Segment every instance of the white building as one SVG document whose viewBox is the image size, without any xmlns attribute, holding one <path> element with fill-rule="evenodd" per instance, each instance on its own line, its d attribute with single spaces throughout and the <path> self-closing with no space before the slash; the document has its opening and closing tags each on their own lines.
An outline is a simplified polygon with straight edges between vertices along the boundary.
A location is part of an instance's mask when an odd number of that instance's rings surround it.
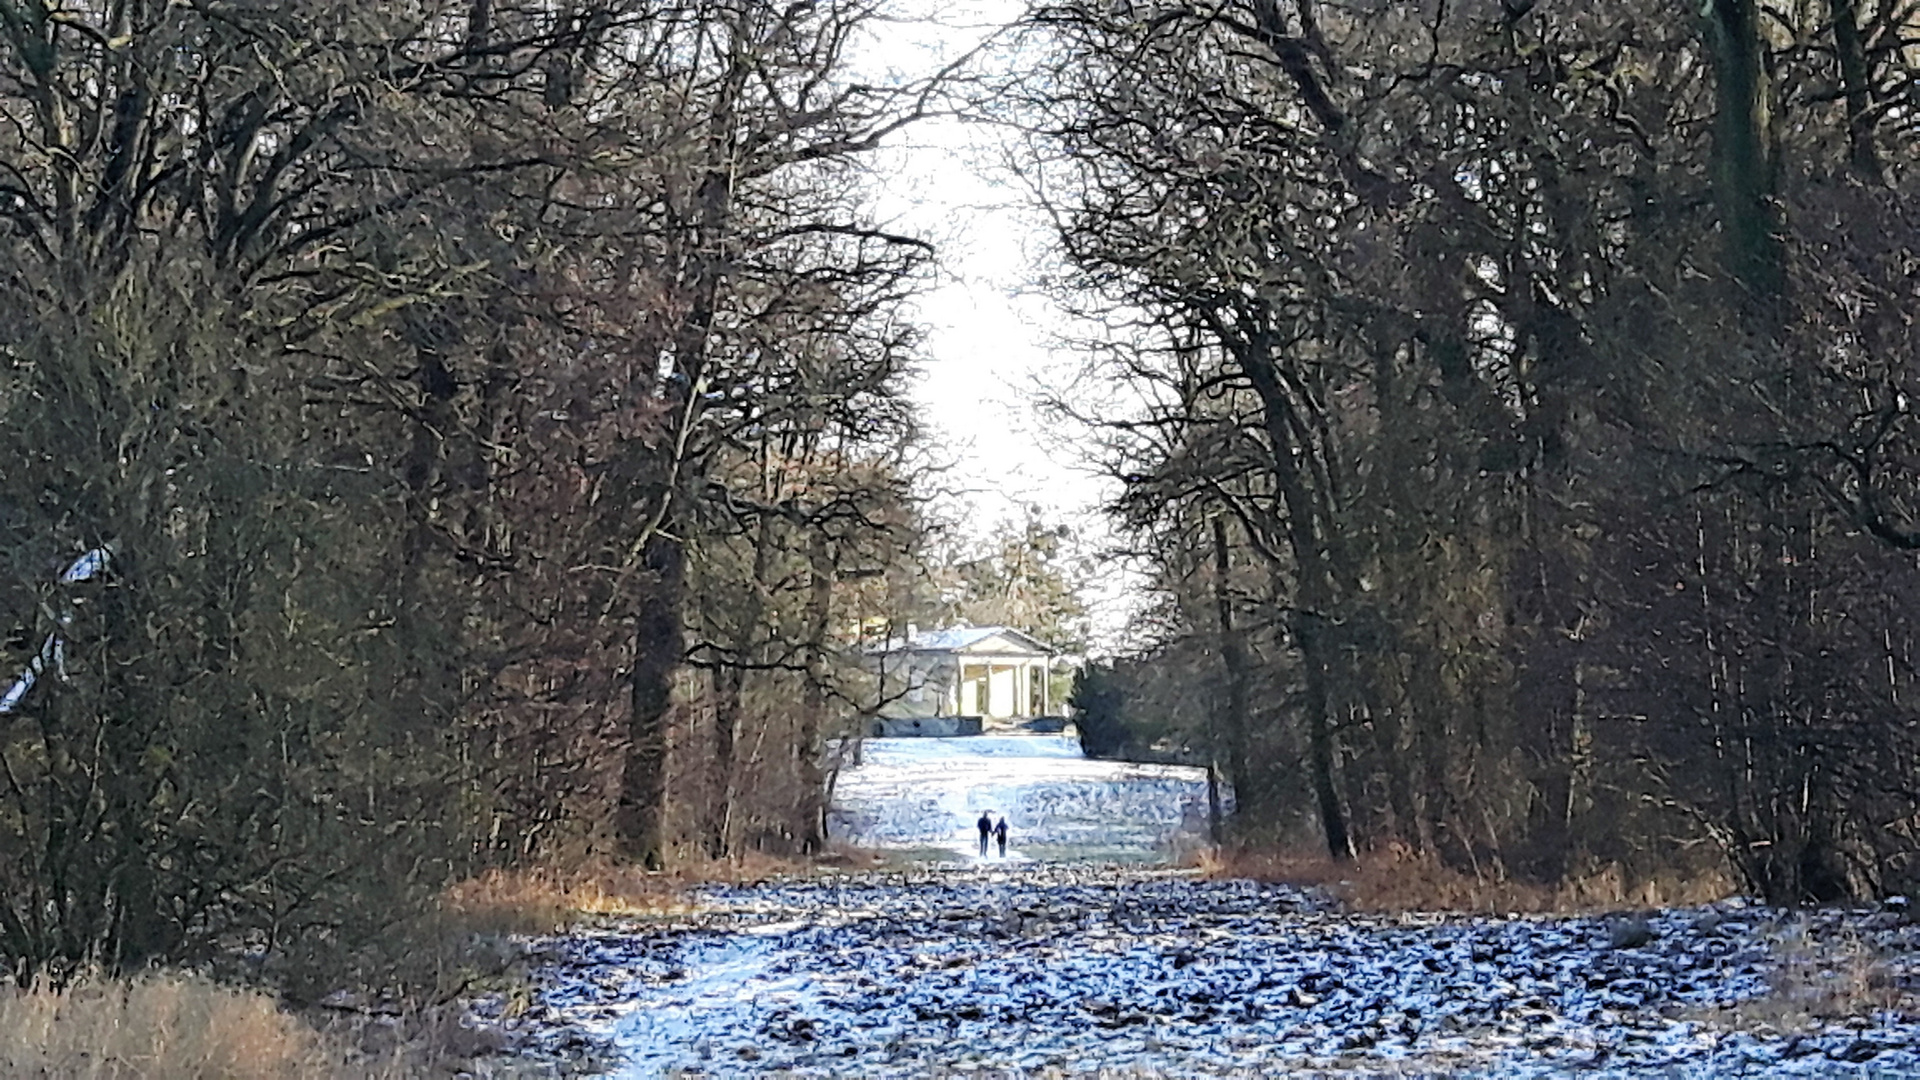
<svg viewBox="0 0 1920 1080">
<path fill-rule="evenodd" d="M 1057 705 L 1049 699 L 1048 674 L 1054 651 L 1030 635 L 1008 627 L 989 626 L 919 632 L 910 627 L 907 637 L 887 642 L 868 653 L 880 676 L 882 704 L 877 714 L 882 721 L 910 721 L 942 718 L 1021 719 L 1052 715 Z M 916 732 L 958 734 L 977 725 L 911 724 Z"/>
</svg>

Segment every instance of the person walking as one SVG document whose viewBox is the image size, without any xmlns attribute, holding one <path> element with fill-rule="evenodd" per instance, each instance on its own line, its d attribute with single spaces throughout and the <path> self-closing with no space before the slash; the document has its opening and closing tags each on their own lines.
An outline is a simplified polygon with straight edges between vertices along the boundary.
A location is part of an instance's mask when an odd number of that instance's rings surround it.
<svg viewBox="0 0 1920 1080">
<path fill-rule="evenodd" d="M 998 852 L 1000 857 L 1005 858 L 1008 835 L 1008 827 L 1004 815 L 994 828 L 993 833 L 998 845 Z"/>
<path fill-rule="evenodd" d="M 983 812 L 977 822 L 979 837 L 979 854 L 983 858 L 989 854 L 989 844 L 990 838 L 993 834 L 993 823 L 990 812 Z"/>
</svg>

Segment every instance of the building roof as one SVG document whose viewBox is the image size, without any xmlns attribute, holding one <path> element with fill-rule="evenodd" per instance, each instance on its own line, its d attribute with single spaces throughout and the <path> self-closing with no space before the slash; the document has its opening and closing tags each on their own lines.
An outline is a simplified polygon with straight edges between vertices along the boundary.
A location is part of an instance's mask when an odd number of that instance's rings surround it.
<svg viewBox="0 0 1920 1080">
<path fill-rule="evenodd" d="M 1031 635 L 1010 627 L 1000 626 L 962 627 L 915 632 L 905 639 L 891 639 L 872 651 L 882 653 L 913 652 L 917 653 L 964 652 L 996 636 L 1002 636 L 1028 647 L 1033 655 L 1052 656 L 1056 651 Z"/>
</svg>

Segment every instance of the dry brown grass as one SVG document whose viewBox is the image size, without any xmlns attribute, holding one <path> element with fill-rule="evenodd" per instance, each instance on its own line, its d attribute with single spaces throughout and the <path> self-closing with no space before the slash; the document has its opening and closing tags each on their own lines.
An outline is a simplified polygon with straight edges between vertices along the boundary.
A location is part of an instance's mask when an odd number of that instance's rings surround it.
<svg viewBox="0 0 1920 1080">
<path fill-rule="evenodd" d="M 442 897 L 442 910 L 458 929 L 471 933 L 557 933 L 582 917 L 653 918 L 686 914 L 694 909 L 684 894 L 692 886 L 709 883 L 742 884 L 878 867 L 884 860 L 880 853 L 837 845 L 815 858 L 787 857 L 749 851 L 725 860 L 686 859 L 659 873 L 601 860 L 511 871 L 492 871 L 450 887 Z"/>
<path fill-rule="evenodd" d="M 1489 874 L 1468 874 L 1442 865 L 1436 858 L 1395 847 L 1366 853 L 1352 862 L 1336 862 L 1325 856 L 1263 850 L 1224 849 L 1202 855 L 1197 865 L 1206 876 L 1219 879 L 1246 878 L 1327 889 L 1351 910 L 1384 913 L 1426 911 L 1484 914 L 1531 913 L 1577 914 L 1700 904 L 1734 895 L 1733 883 L 1724 875 L 1709 874 L 1629 883 L 1617 867 L 1607 867 L 1552 888 Z"/>
<path fill-rule="evenodd" d="M 0 988 L 0 1077 L 46 1080 L 320 1080 L 401 1077 L 399 1066 L 366 1060 L 280 1009 L 268 994 L 224 988 L 205 980 L 177 974 L 157 974 L 128 980 L 84 980 L 62 991 L 39 987 L 23 991 Z"/>
<path fill-rule="evenodd" d="M 812 857 L 778 855 L 749 850 L 723 860 L 692 860 L 669 871 L 669 876 L 685 884 L 708 883 L 745 884 L 788 878 L 803 878 L 852 870 L 875 869 L 887 861 L 883 852 L 837 844 Z"/>
<path fill-rule="evenodd" d="M 1769 978 L 1769 993 L 1712 1013 L 1710 1017 L 1735 1028 L 1748 1029 L 1757 1027 L 1788 1034 L 1806 1033 L 1839 1021 L 1891 1011 L 1909 1011 L 1913 1004 L 1894 979 L 1888 961 L 1864 938 L 1850 931 L 1816 940 L 1798 926 L 1788 925 L 1770 942 L 1776 966 Z"/>
<path fill-rule="evenodd" d="M 0 1080 L 189 1080 L 389 1078 L 436 1075 L 497 1048 L 498 1035 L 466 1026 L 456 996 L 482 986 L 519 987 L 518 952 L 506 935 L 560 931 L 584 917 L 658 917 L 690 910 L 681 897 L 683 880 L 609 866 L 490 873 L 448 889 L 432 917 L 406 923 L 383 948 L 408 957 L 410 978 L 384 991 L 362 990 L 350 971 L 340 975 L 345 988 L 299 1015 L 287 1012 L 267 992 L 232 989 L 189 974 L 159 973 L 126 980 L 84 979 L 61 991 L 39 986 L 25 991 L 0 986 Z"/>
<path fill-rule="evenodd" d="M 443 897 L 442 906 L 455 921 L 473 932 L 541 934 L 559 932 L 583 917 L 643 918 L 676 915 L 692 910 L 681 896 L 682 882 L 635 868 L 603 864 L 564 869 L 556 868 L 492 871 L 451 887 Z"/>
</svg>

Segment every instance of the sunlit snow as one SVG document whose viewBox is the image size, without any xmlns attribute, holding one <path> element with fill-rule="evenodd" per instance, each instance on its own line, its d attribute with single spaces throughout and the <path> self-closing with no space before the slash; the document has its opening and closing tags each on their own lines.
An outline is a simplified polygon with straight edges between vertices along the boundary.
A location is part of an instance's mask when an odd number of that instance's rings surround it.
<svg viewBox="0 0 1920 1080">
<path fill-rule="evenodd" d="M 1920 1026 L 1895 1012 L 1813 1021 L 1801 1032 L 1730 1023 L 1736 1009 L 1774 986 L 1778 940 L 1870 939 L 1885 956 L 1911 955 L 1909 927 L 1884 912 L 1789 913 L 1736 902 L 1653 914 L 1646 945 L 1612 946 L 1608 919 L 1343 914 L 1316 891 L 1242 881 L 1203 881 L 1181 871 L 1033 862 L 840 876 L 699 889 L 700 914 L 668 924 L 634 924 L 557 938 L 543 944 L 540 999 L 517 1020 L 540 1048 L 595 1043 L 609 1051 L 616 1080 L 753 1076 L 913 1078 L 940 1075 L 1144 1075 L 1186 1078 L 1296 1075 L 1707 1080 L 1725 1076 L 1908 1077 L 1920 1074 Z M 1910 967 L 1894 963 L 1887 978 L 1912 978 Z"/>
<path fill-rule="evenodd" d="M 1206 770 L 1194 768 L 1085 759 L 1076 738 L 1065 735 L 987 735 L 967 737 L 866 739 L 859 749 L 859 765 L 844 769 L 835 786 L 829 829 L 833 838 L 864 847 L 947 852 L 958 858 L 978 858 L 977 818 L 984 812 L 1007 819 L 1010 835 L 1009 857 L 1094 857 L 1132 861 L 1155 861 L 1205 842 L 1207 817 Z"/>
<path fill-rule="evenodd" d="M 1085 760 L 1070 737 L 869 739 L 835 787 L 834 835 L 894 852 L 911 869 L 695 889 L 698 913 L 664 922 L 620 923 L 540 942 L 537 1000 L 510 1021 L 504 996 L 476 1010 L 516 1030 L 523 1048 L 554 1057 L 597 1046 L 617 1079 L 758 1076 L 1098 1075 L 1103 1070 L 1172 1077 L 1283 1075 L 1647 1078 L 1920 1076 L 1920 1020 L 1890 1010 L 1806 1021 L 1797 1032 L 1738 1018 L 1779 984 L 1782 944 L 1868 942 L 1890 986 L 1912 982 L 1917 927 L 1904 907 L 1799 914 L 1737 902 L 1649 913 L 1643 941 L 1624 945 L 1608 919 L 1344 913 L 1323 890 L 1216 880 L 1150 864 L 1204 835 L 1207 794 L 1203 770 Z M 1006 858 L 978 856 L 975 821 L 983 810 L 1007 817 L 1014 841 Z M 1089 853 L 1131 860 L 1131 868 L 1088 861 Z"/>
</svg>

